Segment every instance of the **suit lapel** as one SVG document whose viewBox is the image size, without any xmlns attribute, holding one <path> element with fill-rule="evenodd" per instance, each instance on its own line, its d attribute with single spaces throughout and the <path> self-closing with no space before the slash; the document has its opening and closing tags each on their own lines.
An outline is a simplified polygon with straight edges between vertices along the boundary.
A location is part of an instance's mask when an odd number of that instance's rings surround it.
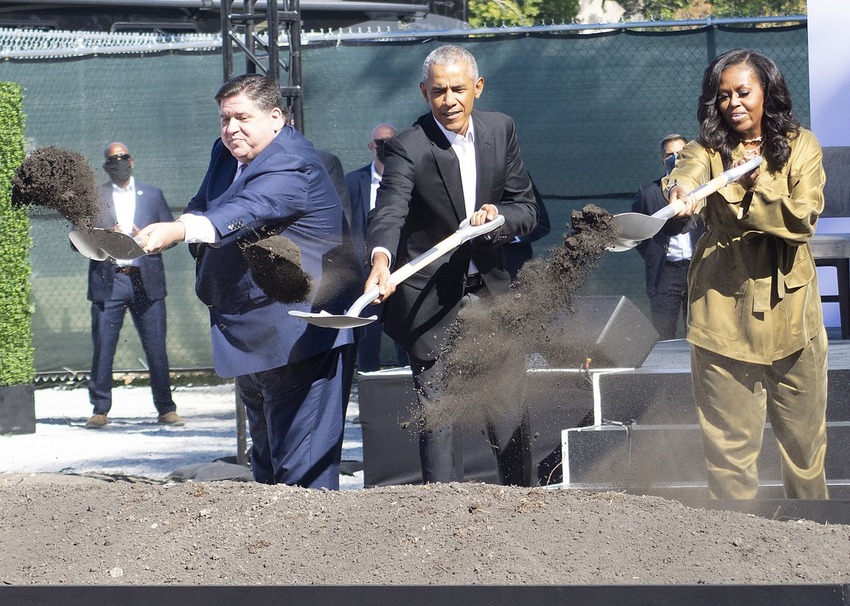
<svg viewBox="0 0 850 606">
<path fill-rule="evenodd" d="M 482 184 L 493 184 L 493 172 L 495 165 L 494 148 L 494 140 L 491 132 L 486 124 L 477 112 L 473 111 L 474 129 L 477 177 L 476 188 L 476 197 L 475 210 L 479 209 L 484 204 L 491 201 L 487 199 L 488 187 L 482 188 Z"/>
<path fill-rule="evenodd" d="M 371 163 L 360 177 L 359 185 L 361 202 L 360 207 L 364 224 L 366 224 L 368 214 L 370 210 L 371 198 Z"/>
<path fill-rule="evenodd" d="M 437 125 L 433 116 L 429 113 L 420 120 L 423 130 L 431 143 L 431 149 L 439 174 L 456 215 L 458 223 L 466 217 L 462 183 L 459 164 L 456 156 L 447 139 Z"/>
</svg>

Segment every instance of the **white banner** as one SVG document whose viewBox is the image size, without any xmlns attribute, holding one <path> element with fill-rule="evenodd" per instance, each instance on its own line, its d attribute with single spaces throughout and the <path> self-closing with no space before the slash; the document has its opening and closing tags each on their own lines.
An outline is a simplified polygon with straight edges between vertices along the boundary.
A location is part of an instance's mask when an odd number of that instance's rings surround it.
<svg viewBox="0 0 850 606">
<path fill-rule="evenodd" d="M 822 146 L 850 146 L 850 40 L 850 2 L 846 0 L 808 0 L 808 32 L 811 126 Z"/>
</svg>

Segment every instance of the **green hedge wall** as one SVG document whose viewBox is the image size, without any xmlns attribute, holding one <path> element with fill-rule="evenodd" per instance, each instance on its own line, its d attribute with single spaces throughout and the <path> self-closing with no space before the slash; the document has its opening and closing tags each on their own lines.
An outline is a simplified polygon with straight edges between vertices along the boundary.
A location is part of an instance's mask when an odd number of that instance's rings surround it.
<svg viewBox="0 0 850 606">
<path fill-rule="evenodd" d="M 29 220 L 26 210 L 11 207 L 12 180 L 16 169 L 25 158 L 23 100 L 21 87 L 14 83 L 0 81 L 0 386 L 28 383 L 34 379 L 34 351 L 32 343 L 30 292 L 30 271 L 29 252 L 32 245 Z"/>
</svg>

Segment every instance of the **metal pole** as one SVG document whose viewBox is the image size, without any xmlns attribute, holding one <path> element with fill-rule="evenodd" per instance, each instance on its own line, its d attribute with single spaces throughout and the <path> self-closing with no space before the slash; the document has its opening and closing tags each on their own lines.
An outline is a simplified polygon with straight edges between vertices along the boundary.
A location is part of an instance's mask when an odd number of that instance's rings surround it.
<svg viewBox="0 0 850 606">
<path fill-rule="evenodd" d="M 239 396 L 238 390 L 235 389 L 236 418 L 237 440 L 237 451 L 236 456 L 237 464 L 247 466 L 250 460 L 247 437 L 247 418 L 246 409 L 244 404 Z"/>
<path fill-rule="evenodd" d="M 292 109 L 292 116 L 294 120 L 295 127 L 304 134 L 303 98 L 301 91 L 302 76 L 301 65 L 302 54 L 301 51 L 301 42 L 300 19 L 295 23 L 296 27 L 290 27 L 289 43 L 290 47 L 289 85 L 298 88 L 298 94 L 293 98 Z M 300 0 L 291 0 L 291 10 L 300 15 Z"/>
<path fill-rule="evenodd" d="M 233 0 L 222 0 L 220 12 L 222 44 L 223 72 L 223 78 L 224 82 L 228 81 L 233 75 L 233 49 L 231 39 L 233 35 L 230 17 Z"/>
</svg>

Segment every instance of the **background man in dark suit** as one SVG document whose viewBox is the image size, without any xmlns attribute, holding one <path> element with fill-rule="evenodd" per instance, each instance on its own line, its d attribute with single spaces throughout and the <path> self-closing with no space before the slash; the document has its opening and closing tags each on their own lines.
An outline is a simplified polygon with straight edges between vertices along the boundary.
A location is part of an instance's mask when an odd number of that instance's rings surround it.
<svg viewBox="0 0 850 606">
<path fill-rule="evenodd" d="M 87 298 L 91 301 L 92 338 L 94 347 L 89 392 L 94 414 L 84 426 L 90 430 L 105 427 L 112 404 L 112 381 L 113 361 L 126 310 L 129 310 L 143 347 L 148 364 L 153 401 L 161 424 L 180 426 L 185 423 L 176 413 L 176 406 L 172 399 L 166 344 L 165 272 L 161 255 L 156 254 L 129 261 L 117 260 L 89 261 Z M 125 145 L 116 141 L 106 148 L 104 168 L 112 181 L 98 188 L 103 211 L 96 221 L 96 227 L 117 230 L 134 237 L 139 229 L 151 223 L 171 220 L 172 216 L 160 188 L 136 182 L 132 176 L 134 161 Z"/>
<path fill-rule="evenodd" d="M 676 339 L 680 313 L 687 328 L 688 285 L 687 276 L 692 252 L 697 240 L 705 230 L 701 219 L 695 216 L 692 220 L 672 219 L 651 239 L 645 240 L 636 247 L 644 260 L 646 275 L 646 291 L 650 301 L 651 317 L 653 325 L 662 340 Z M 632 206 L 632 211 L 650 215 L 667 206 L 667 202 L 661 191 L 661 178 L 639 188 Z M 676 155 L 686 144 L 685 138 L 678 134 L 670 134 L 661 141 L 662 162 L 667 168 L 667 175 L 672 168 Z"/>
<path fill-rule="evenodd" d="M 525 263 L 534 257 L 532 243 L 548 235 L 551 228 L 549 216 L 541 195 L 532 181 L 534 195 L 538 205 L 539 212 L 537 225 L 531 232 L 522 236 L 517 236 L 505 244 L 503 248 L 505 259 L 505 268 L 508 272 L 512 282 L 516 280 L 519 271 Z"/>
<path fill-rule="evenodd" d="M 141 231 L 146 251 L 155 252 L 180 241 L 189 241 L 196 260 L 196 292 L 210 311 L 213 355 L 216 372 L 223 377 L 235 377 L 238 395 L 245 404 L 252 441 L 251 464 L 257 482 L 337 489 L 345 412 L 352 378 L 355 349 L 352 331 L 317 327 L 287 314 L 290 310 L 342 314 L 358 295 L 363 275 L 347 236 L 347 226 L 338 194 L 314 147 L 298 131 L 288 125 L 278 85 L 269 77 L 247 74 L 226 82 L 216 95 L 221 123 L 221 137 L 213 146 L 209 168 L 199 190 L 177 222 L 154 224 Z M 271 234 L 286 237 L 300 249 L 301 269 L 310 276 L 311 288 L 304 302 L 286 303 L 269 298 L 254 280 L 241 247 Z"/>
<path fill-rule="evenodd" d="M 351 205 L 350 196 L 346 180 L 346 176 L 341 162 L 338 156 L 326 150 L 316 149 L 318 154 L 333 183 L 341 202 L 348 224 L 351 225 Z"/>
<path fill-rule="evenodd" d="M 367 243 L 373 266 L 365 288 L 379 284 L 380 300 L 385 302 L 383 319 L 386 333 L 400 343 L 409 354 L 416 389 L 427 418 L 429 405 L 437 398 L 443 367 L 441 351 L 464 300 L 508 292 L 510 279 L 503 266 L 502 243 L 531 231 L 537 223 L 538 209 L 520 154 L 514 121 L 502 113 L 472 111 L 484 87 L 474 56 L 458 46 L 441 46 L 425 59 L 420 89 L 431 111 L 420 117 L 412 127 L 386 142 L 386 161 L 376 207 L 370 215 Z M 479 242 L 465 244 L 397 286 L 388 281 L 392 267 L 401 266 L 453 233 L 464 219 L 477 226 L 502 215 L 506 224 Z M 420 457 L 424 482 L 462 480 L 462 459 L 453 447 L 453 428 L 448 426 L 420 433 Z M 496 439 L 494 443 L 502 482 L 526 484 L 530 475 L 527 462 L 504 456 L 505 451 Z M 520 449 L 519 458 L 527 456 L 527 449 Z"/>
<path fill-rule="evenodd" d="M 381 182 L 384 166 L 384 146 L 386 141 L 397 135 L 397 130 L 392 124 L 382 123 L 373 127 L 367 146 L 373 156 L 373 160 L 365 166 L 345 175 L 351 203 L 351 223 L 352 241 L 367 273 L 371 269 L 371 264 L 366 246 L 368 214 L 375 206 L 378 188 Z M 359 371 L 368 372 L 380 369 L 381 363 L 380 359 L 382 335 L 382 326 L 380 322 L 374 322 L 361 328 L 361 337 L 358 345 L 357 366 Z M 407 353 L 396 343 L 396 359 L 398 366 L 406 366 L 408 362 Z M 381 307 L 376 305 L 364 310 L 362 316 L 381 315 Z"/>
</svg>

